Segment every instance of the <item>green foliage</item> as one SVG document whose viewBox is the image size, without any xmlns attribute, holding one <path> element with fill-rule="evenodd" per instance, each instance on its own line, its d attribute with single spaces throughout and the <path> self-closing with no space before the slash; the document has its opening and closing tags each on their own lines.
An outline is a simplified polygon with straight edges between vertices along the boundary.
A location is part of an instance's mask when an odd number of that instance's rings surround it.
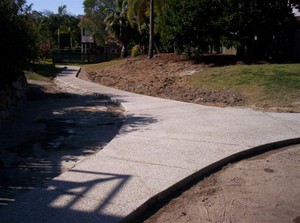
<svg viewBox="0 0 300 223">
<path fill-rule="evenodd" d="M 113 1 L 109 0 L 100 0 L 102 1 L 94 0 L 84 0 L 83 2 L 85 14 L 84 19 L 84 25 L 89 31 L 89 32 L 95 36 L 96 44 L 99 45 L 103 45 L 105 42 L 105 36 L 106 34 L 105 30 L 105 26 L 103 22 L 105 18 L 105 16 L 104 9 L 112 7 L 113 3 Z"/>
<path fill-rule="evenodd" d="M 167 0 L 128 0 L 128 9 L 127 16 L 130 23 L 133 28 L 137 27 L 140 34 L 140 38 L 138 41 L 138 43 L 145 46 L 148 45 L 148 53 L 149 58 L 153 58 L 153 46 L 155 49 L 159 54 L 160 50 L 157 43 L 158 43 L 159 36 L 160 30 L 156 23 L 154 26 L 154 19 L 165 12 L 162 11 L 167 4 Z M 150 10 L 150 5 L 154 5 L 153 10 Z M 147 39 L 147 42 L 144 40 Z"/>
<path fill-rule="evenodd" d="M 175 50 L 178 53 L 186 54 L 189 57 L 198 57 L 205 53 L 219 52 L 221 46 L 234 47 L 238 48 L 238 55 L 241 59 L 250 60 L 265 60 L 286 61 L 291 59 L 291 50 L 293 43 L 292 38 L 294 34 L 295 26 L 295 20 L 291 7 L 300 5 L 299 0 L 194 0 L 155 0 L 155 42 L 166 51 L 171 52 Z M 145 46 L 149 38 L 150 17 L 149 0 L 85 0 L 84 3 L 87 16 L 90 21 L 94 26 L 102 29 L 103 36 L 105 36 L 104 27 L 120 44 L 133 42 Z M 139 38 L 130 35 L 137 30 L 139 31 Z M 131 28 L 131 32 L 127 27 L 129 21 Z"/>
<path fill-rule="evenodd" d="M 239 0 L 231 0 L 224 2 L 224 16 L 221 18 L 224 25 L 224 41 L 225 45 L 234 46 L 238 47 L 238 55 L 242 58 L 253 60 L 269 59 L 282 60 L 286 60 L 290 57 L 289 53 L 292 47 L 292 42 L 293 32 L 295 28 L 294 17 L 291 8 L 288 3 L 288 0 L 263 0 L 259 1 Z"/>
<path fill-rule="evenodd" d="M 141 53 L 140 45 L 135 45 L 131 50 L 131 56 L 136 57 L 142 54 Z"/>
<path fill-rule="evenodd" d="M 85 26 L 95 37 L 97 46 L 98 45 L 103 45 L 105 42 L 105 38 L 106 36 L 104 20 L 106 16 L 105 12 L 104 12 L 106 8 L 110 8 L 114 6 L 115 1 L 109 0 L 84 0 L 83 4 L 84 6 L 86 15 L 85 16 Z"/>
<path fill-rule="evenodd" d="M 81 40 L 81 31 L 79 26 L 80 18 L 75 16 L 68 15 L 65 6 L 60 6 L 57 13 L 52 13 L 44 15 L 42 14 L 38 14 L 35 17 L 34 22 L 36 25 L 36 29 L 39 34 L 39 39 L 40 52 L 41 56 L 47 54 L 51 54 L 51 52 L 45 52 L 46 49 L 49 49 L 49 45 L 51 46 L 51 50 L 56 49 L 63 49 L 65 48 L 74 49 L 80 46 Z"/>
<path fill-rule="evenodd" d="M 162 40 L 166 48 L 175 48 L 176 51 L 180 53 L 186 53 L 188 56 L 197 55 L 208 52 L 210 46 L 215 46 L 216 49 L 220 45 L 221 29 L 219 19 L 222 15 L 222 4 L 217 0 L 175 0 L 170 0 L 162 15 L 158 19 L 161 32 Z"/>
<path fill-rule="evenodd" d="M 128 56 L 128 45 L 131 39 L 133 38 L 134 34 L 134 29 L 131 27 L 127 17 L 127 8 L 128 10 L 127 0 L 116 0 L 116 2 L 114 6 L 110 8 L 106 8 L 104 11 L 106 15 L 104 22 L 106 26 L 106 31 L 122 45 L 121 57 L 123 58 Z"/>
<path fill-rule="evenodd" d="M 294 16 L 287 0 L 225 0 L 169 0 L 163 14 L 159 15 L 157 18 L 163 43 L 165 48 L 170 49 L 174 48 L 178 53 L 185 53 L 189 56 L 197 56 L 209 52 L 213 49 L 218 52 L 220 46 L 234 47 L 238 47 L 238 54 L 241 59 L 256 60 L 269 60 L 284 61 L 290 59 L 290 54 L 293 42 L 292 39 L 295 28 Z"/>
<path fill-rule="evenodd" d="M 23 70 L 28 68 L 31 62 L 34 62 L 38 59 L 51 58 L 51 51 L 56 48 L 75 48 L 80 45 L 80 28 L 78 25 L 80 21 L 79 17 L 67 15 L 66 6 L 59 7 L 57 13 L 43 13 L 31 10 L 31 7 L 26 5 L 26 0 L 20 0 L 13 1 L 9 0 L 2 0 L 0 3 L 0 24 L 2 35 L 0 35 L 0 46 L 5 55 L 2 59 L 0 68 L 1 80 L 0 85 L 13 81 L 17 76 L 23 74 Z"/>
<path fill-rule="evenodd" d="M 129 21 L 133 28 L 136 23 L 138 25 L 138 29 L 141 30 L 141 27 L 145 24 L 147 23 L 147 18 L 149 14 L 149 0 L 128 0 L 128 9 L 127 16 Z"/>
<path fill-rule="evenodd" d="M 0 48 L 4 55 L 1 60 L 0 70 L 1 80 L 0 85 L 3 85 L 12 81 L 19 75 L 23 75 L 23 70 L 29 65 L 30 61 L 37 57 L 37 50 L 34 32 L 33 33 L 29 19 L 28 10 L 30 10 L 30 7 L 26 6 L 24 1 L 20 1 L 2 0 L 0 3 L 0 25 L 1 29 L 0 42 Z"/>
</svg>

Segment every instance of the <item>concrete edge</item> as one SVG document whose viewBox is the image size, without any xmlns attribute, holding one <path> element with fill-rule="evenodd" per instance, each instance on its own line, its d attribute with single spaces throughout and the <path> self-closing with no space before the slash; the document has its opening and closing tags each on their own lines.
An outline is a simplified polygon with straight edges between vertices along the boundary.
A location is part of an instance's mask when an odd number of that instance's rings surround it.
<svg viewBox="0 0 300 223">
<path fill-rule="evenodd" d="M 77 79 L 78 77 L 78 76 L 81 70 L 81 68 L 80 66 L 75 76 Z"/>
<path fill-rule="evenodd" d="M 270 143 L 250 148 L 246 150 L 233 154 L 218 161 L 190 175 L 163 191 L 157 194 L 150 198 L 134 211 L 125 217 L 121 222 L 122 223 L 139 222 L 135 219 L 139 219 L 145 211 L 159 202 L 165 199 L 173 193 L 196 181 L 197 179 L 202 178 L 216 172 L 226 165 L 230 163 L 235 163 L 242 160 L 262 154 L 269 151 L 275 150 L 280 148 L 297 144 L 300 144 L 300 138 L 289 139 Z M 109 100 L 114 103 L 120 106 L 126 112 L 127 110 L 125 106 L 117 99 L 104 94 L 93 92 L 88 92 L 91 94 L 104 99 Z M 78 78 L 79 73 L 81 70 L 81 66 L 76 74 L 76 78 Z M 71 86 L 69 86 L 75 88 L 77 87 Z M 126 113 L 125 116 L 126 119 Z"/>
<path fill-rule="evenodd" d="M 152 197 L 130 214 L 121 221 L 122 223 L 137 222 L 141 222 L 137 219 L 141 219 L 145 220 L 142 215 L 145 214 L 146 210 L 154 206 L 159 202 L 164 200 L 168 200 L 167 197 L 170 196 L 177 191 L 184 188 L 184 187 L 191 186 L 198 181 L 198 180 L 218 171 L 223 167 L 230 163 L 235 163 L 242 160 L 249 158 L 274 150 L 293 145 L 300 144 L 300 138 L 292 138 L 294 139 L 289 139 L 266 144 L 255 147 L 233 154 L 218 161 L 196 172 L 176 183 L 172 186 L 161 192 L 157 194 Z"/>
<path fill-rule="evenodd" d="M 98 93 L 92 92 L 91 94 L 95 95 L 98 98 L 100 98 L 108 100 L 117 105 L 121 107 L 121 109 L 125 112 L 127 111 L 126 107 L 117 99 L 111 97 L 105 94 Z M 79 67 L 79 68 L 75 76 L 75 77 L 79 79 L 78 76 L 81 70 L 81 67 Z M 75 87 L 73 86 L 72 86 L 73 88 Z"/>
</svg>

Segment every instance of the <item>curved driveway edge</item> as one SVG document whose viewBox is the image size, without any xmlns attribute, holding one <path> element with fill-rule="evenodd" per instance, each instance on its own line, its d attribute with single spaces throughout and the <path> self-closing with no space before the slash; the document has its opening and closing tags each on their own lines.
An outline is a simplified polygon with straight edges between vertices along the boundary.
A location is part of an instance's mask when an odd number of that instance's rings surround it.
<svg viewBox="0 0 300 223">
<path fill-rule="evenodd" d="M 45 188 L 41 188 L 31 191 L 9 206 L 1 209 L 0 214 L 1 222 L 74 222 L 114 222 L 129 221 L 149 204 L 189 180 L 239 156 L 288 144 L 300 143 L 300 113 L 269 113 L 247 109 L 226 108 L 210 107 L 134 94 L 106 87 L 75 78 L 80 68 L 69 66 L 55 79 L 58 83 L 78 89 L 83 92 L 105 95 L 122 104 L 126 110 L 126 120 L 118 135 L 100 152 L 88 159 L 80 163 L 74 168 L 48 182 Z"/>
</svg>

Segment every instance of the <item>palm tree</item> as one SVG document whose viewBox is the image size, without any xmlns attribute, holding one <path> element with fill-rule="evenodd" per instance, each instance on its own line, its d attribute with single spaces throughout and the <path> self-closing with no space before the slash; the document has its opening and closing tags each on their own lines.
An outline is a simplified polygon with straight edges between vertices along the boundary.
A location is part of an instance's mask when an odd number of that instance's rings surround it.
<svg viewBox="0 0 300 223">
<path fill-rule="evenodd" d="M 123 58 L 128 56 L 128 43 L 130 39 L 131 33 L 131 28 L 129 22 L 127 18 L 127 0 L 117 0 L 115 5 L 114 6 L 110 8 L 106 8 L 105 11 L 106 16 L 104 20 L 104 22 L 106 26 L 106 31 L 114 37 L 122 46 L 121 57 Z"/>
<path fill-rule="evenodd" d="M 132 27 L 134 23 L 136 23 L 139 29 L 140 32 L 141 30 L 141 26 L 144 24 L 148 25 L 147 24 L 146 20 L 147 22 L 146 14 L 149 14 L 149 0 L 128 0 L 128 10 L 127 15 Z"/>
<path fill-rule="evenodd" d="M 150 20 L 149 37 L 149 45 L 148 54 L 148 58 L 151 59 L 153 58 L 153 52 L 154 36 L 154 0 L 150 0 Z"/>
<path fill-rule="evenodd" d="M 149 58 L 153 58 L 153 45 L 158 53 L 160 51 L 159 50 L 154 41 L 154 10 L 158 14 L 162 12 L 163 7 L 167 4 L 165 0 L 128 0 L 128 13 L 127 15 L 129 20 L 131 24 L 135 23 L 139 26 L 139 31 L 141 31 L 141 26 L 145 24 L 149 32 L 149 50 L 148 54 Z M 146 15 L 149 15 L 149 26 L 147 23 L 147 19 Z"/>
<path fill-rule="evenodd" d="M 115 0 L 114 1 L 110 0 L 103 0 L 99 1 L 93 0 L 84 0 L 83 2 L 85 14 L 85 19 L 86 23 L 84 25 L 93 35 L 95 38 L 95 43 L 98 45 L 104 45 L 105 43 L 105 38 L 106 34 L 105 29 L 105 25 L 103 22 L 106 16 L 106 13 L 104 12 L 106 8 L 112 8 L 115 4 Z"/>
<path fill-rule="evenodd" d="M 63 16 L 67 14 L 67 6 L 65 5 L 61 5 L 63 6 L 59 6 L 58 9 L 58 14 L 59 16 Z"/>
</svg>

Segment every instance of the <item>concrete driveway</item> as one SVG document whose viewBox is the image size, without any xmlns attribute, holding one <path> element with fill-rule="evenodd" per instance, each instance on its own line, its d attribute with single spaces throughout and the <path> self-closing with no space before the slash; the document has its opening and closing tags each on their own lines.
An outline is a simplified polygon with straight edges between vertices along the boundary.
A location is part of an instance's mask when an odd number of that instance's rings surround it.
<svg viewBox="0 0 300 223">
<path fill-rule="evenodd" d="M 75 78 L 80 68 L 70 66 L 57 76 L 56 82 L 65 87 L 71 87 L 86 92 L 105 95 L 118 102 L 126 109 L 126 118 L 125 123 L 114 139 L 102 150 L 90 158 L 81 162 L 72 169 L 49 181 L 44 187 L 32 191 L 26 194 L 19 200 L 0 210 L 0 216 L 1 222 L 73 222 L 114 222 L 129 221 L 152 203 L 194 178 L 198 176 L 244 155 L 300 142 L 300 113 L 270 113 L 245 109 L 209 107 L 134 94 L 106 87 Z"/>
</svg>

